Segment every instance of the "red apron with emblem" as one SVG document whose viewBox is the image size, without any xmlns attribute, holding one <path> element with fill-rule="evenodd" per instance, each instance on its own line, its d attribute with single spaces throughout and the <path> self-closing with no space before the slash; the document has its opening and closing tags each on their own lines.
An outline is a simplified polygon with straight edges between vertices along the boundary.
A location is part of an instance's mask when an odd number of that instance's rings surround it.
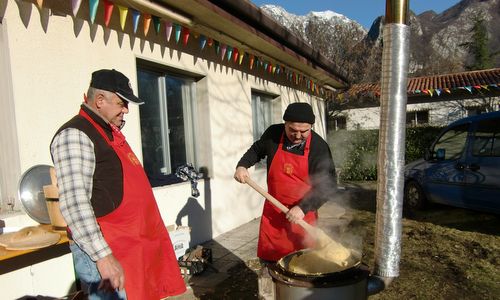
<svg viewBox="0 0 500 300">
<path fill-rule="evenodd" d="M 304 155 L 299 155 L 282 150 L 285 135 L 283 133 L 277 151 L 272 161 L 267 178 L 268 192 L 288 208 L 296 206 L 304 196 L 311 188 L 308 171 L 308 158 L 310 146 L 311 135 L 307 138 L 304 150 Z M 266 199 L 261 220 L 257 254 L 259 258 L 272 261 L 276 261 L 290 253 L 306 248 L 314 246 L 314 241 L 306 238 L 306 233 L 301 226 L 290 222 L 286 219 L 286 215 L 268 201 Z M 305 216 L 303 220 L 310 224 L 315 225 L 317 218 L 317 212 L 310 211 Z"/>
<path fill-rule="evenodd" d="M 125 274 L 125 291 L 129 300 L 154 300 L 183 293 L 186 289 L 171 242 L 168 232 L 163 222 L 150 185 L 142 166 L 126 141 L 124 136 L 117 128 L 113 128 L 113 141 L 109 140 L 103 129 L 90 118 L 84 111 L 80 110 L 80 114 L 88 120 L 98 131 L 115 151 L 121 161 L 123 172 L 123 198 L 119 207 L 109 214 L 97 219 L 104 237 L 115 257 L 120 262 Z"/>
</svg>

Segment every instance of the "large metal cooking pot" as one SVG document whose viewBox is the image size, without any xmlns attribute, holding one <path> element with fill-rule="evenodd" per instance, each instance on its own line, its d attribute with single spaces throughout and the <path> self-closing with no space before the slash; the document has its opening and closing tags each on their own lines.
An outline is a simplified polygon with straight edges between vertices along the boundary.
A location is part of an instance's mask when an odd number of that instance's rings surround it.
<svg viewBox="0 0 500 300">
<path fill-rule="evenodd" d="M 343 270 L 337 272 L 317 274 L 300 274 L 289 271 L 288 265 L 294 256 L 301 255 L 306 251 L 312 251 L 309 249 L 304 249 L 290 254 L 284 257 L 275 264 L 268 266 L 269 272 L 275 284 L 275 295 L 277 300 L 322 299 L 344 299 L 348 300 L 367 299 L 367 282 L 369 274 L 368 267 L 359 261 L 354 261 Z"/>
</svg>

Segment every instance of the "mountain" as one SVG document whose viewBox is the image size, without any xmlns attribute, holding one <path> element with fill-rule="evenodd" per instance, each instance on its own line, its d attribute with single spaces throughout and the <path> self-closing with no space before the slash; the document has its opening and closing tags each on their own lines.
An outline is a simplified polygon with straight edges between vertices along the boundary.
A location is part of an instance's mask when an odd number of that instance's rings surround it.
<svg viewBox="0 0 500 300">
<path fill-rule="evenodd" d="M 439 14 L 431 10 L 417 15 L 410 11 L 409 21 L 410 31 L 410 61 L 409 68 L 410 76 L 419 76 L 463 71 L 473 66 L 474 60 L 465 44 L 472 41 L 472 29 L 475 23 L 474 19 L 483 19 L 489 41 L 488 46 L 489 53 L 500 53 L 500 0 L 463 0 Z M 300 16 L 289 13 L 284 8 L 274 5 L 262 5 L 261 9 L 281 24 L 319 50 L 327 57 L 343 68 L 351 82 L 371 82 L 379 80 L 380 70 L 380 60 L 382 48 L 383 15 L 373 21 L 371 28 L 367 31 L 357 22 L 333 11 L 311 12 L 304 16 Z M 500 67 L 500 54 L 492 60 L 492 67 Z"/>
</svg>

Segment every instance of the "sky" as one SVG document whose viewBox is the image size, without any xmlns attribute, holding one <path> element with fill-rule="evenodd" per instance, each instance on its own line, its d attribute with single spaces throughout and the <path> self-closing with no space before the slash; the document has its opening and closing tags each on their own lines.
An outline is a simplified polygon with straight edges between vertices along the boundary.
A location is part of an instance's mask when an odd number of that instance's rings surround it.
<svg viewBox="0 0 500 300">
<path fill-rule="evenodd" d="M 330 10 L 343 15 L 358 22 L 367 29 L 369 29 L 373 21 L 379 16 L 385 15 L 385 9 L 386 1 L 382 0 L 250 0 L 258 6 L 266 4 L 271 4 L 281 6 L 290 13 L 297 15 L 305 15 L 311 11 L 323 11 Z M 411 10 L 418 15 L 423 12 L 429 10 L 433 10 L 437 13 L 440 13 L 461 1 L 458 0 L 409 0 Z"/>
</svg>

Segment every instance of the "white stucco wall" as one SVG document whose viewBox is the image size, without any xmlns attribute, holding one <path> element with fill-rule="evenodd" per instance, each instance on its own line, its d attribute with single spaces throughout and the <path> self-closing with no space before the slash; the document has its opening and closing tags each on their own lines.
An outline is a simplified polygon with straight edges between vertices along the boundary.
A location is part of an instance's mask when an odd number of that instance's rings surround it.
<svg viewBox="0 0 500 300">
<path fill-rule="evenodd" d="M 205 92 L 196 98 L 208 105 L 208 123 L 198 125 L 208 129 L 210 144 L 200 151 L 211 161 L 211 180 L 199 182 L 200 198 L 190 200 L 190 183 L 183 183 L 155 188 L 154 192 L 164 221 L 167 225 L 175 222 L 178 216 L 188 204 L 196 206 L 195 213 L 180 218 L 183 225 L 205 225 L 207 229 L 194 237 L 193 244 L 212 238 L 260 216 L 263 203 L 262 197 L 245 185 L 237 183 L 233 178 L 236 163 L 253 141 L 252 130 L 251 93 L 252 89 L 279 95 L 282 103 L 275 122 L 281 122 L 281 116 L 288 103 L 304 100 L 312 104 L 317 120 L 314 128 L 320 135 L 325 136 L 324 103 L 319 99 L 302 92 L 268 81 L 206 59 L 140 39 L 129 32 L 124 33 L 104 28 L 100 25 L 91 25 L 86 21 L 68 16 L 49 15 L 43 9 L 41 13 L 33 3 L 21 1 L 17 2 L 1 0 L 7 6 L 1 26 L 6 33 L 12 80 L 12 95 L 1 100 L 12 104 L 15 118 L 14 134 L 18 141 L 20 167 L 19 174 L 38 164 L 51 164 L 49 146 L 52 136 L 59 127 L 77 113 L 93 71 L 102 68 L 114 68 L 126 74 L 131 80 L 133 88 L 137 93 L 136 59 L 141 58 L 164 66 L 197 74 L 204 78 Z M 129 143 L 139 158 L 142 158 L 139 111 L 137 106 L 130 105 L 130 113 L 126 116 L 127 124 L 123 131 Z M 0 290 L 9 285 L 21 274 L 28 276 L 24 269 L 0 276 Z M 24 217 L 10 218 L 0 216 L 7 225 L 26 226 L 32 223 Z M 252 170 L 251 174 L 258 183 L 265 184 L 265 170 Z M 33 293 L 38 283 L 31 283 L 28 287 L 20 286 L 18 293 Z M 39 289 L 53 296 L 61 296 L 68 290 L 65 286 L 56 291 Z M 68 257 L 61 258 L 68 268 Z M 153 27 L 149 35 L 155 35 Z"/>
<path fill-rule="evenodd" d="M 407 112 L 418 111 L 429 111 L 429 126 L 445 126 L 454 121 L 467 116 L 464 107 L 471 107 L 487 103 L 494 108 L 498 108 L 500 103 L 500 97 L 493 98 L 493 97 L 486 100 L 480 99 L 450 100 L 451 101 L 439 101 L 426 103 L 412 104 L 407 105 Z M 339 115 L 347 117 L 347 130 L 366 129 L 378 129 L 380 121 L 380 107 L 370 107 L 368 108 L 348 109 L 342 111 Z"/>
</svg>

